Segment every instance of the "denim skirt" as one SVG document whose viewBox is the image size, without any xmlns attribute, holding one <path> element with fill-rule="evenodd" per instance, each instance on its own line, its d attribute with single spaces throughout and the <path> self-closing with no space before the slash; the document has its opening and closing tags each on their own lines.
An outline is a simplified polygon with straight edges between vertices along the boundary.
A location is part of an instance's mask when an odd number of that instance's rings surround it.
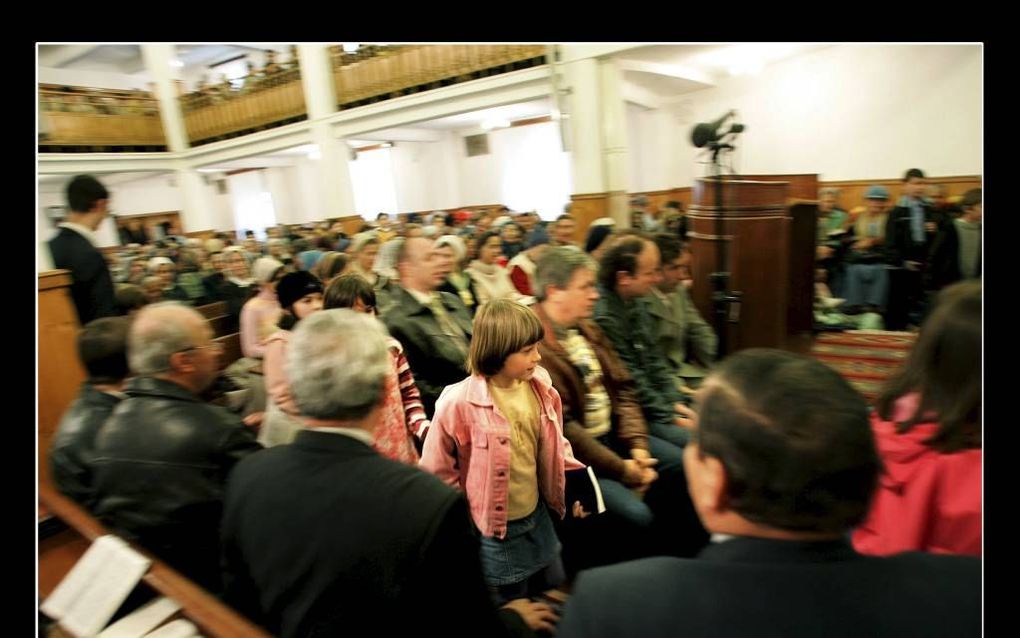
<svg viewBox="0 0 1020 638">
<path fill-rule="evenodd" d="M 491 587 L 503 586 L 522 582 L 558 561 L 560 544 L 547 508 L 540 499 L 538 507 L 526 517 L 508 522 L 506 537 L 503 539 L 481 536 L 481 561 L 486 582 Z"/>
</svg>

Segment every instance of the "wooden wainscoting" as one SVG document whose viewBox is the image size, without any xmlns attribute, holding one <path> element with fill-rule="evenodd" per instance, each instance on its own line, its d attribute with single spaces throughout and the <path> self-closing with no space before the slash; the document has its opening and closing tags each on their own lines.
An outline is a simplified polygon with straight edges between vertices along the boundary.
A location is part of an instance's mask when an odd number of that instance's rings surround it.
<svg viewBox="0 0 1020 638">
<path fill-rule="evenodd" d="M 81 326 L 70 295 L 69 287 L 72 282 L 69 270 L 54 270 L 40 273 L 38 279 L 38 425 L 39 481 L 49 483 L 46 459 L 50 444 L 62 415 L 78 394 L 80 386 L 86 377 L 77 353 L 77 336 Z"/>
</svg>

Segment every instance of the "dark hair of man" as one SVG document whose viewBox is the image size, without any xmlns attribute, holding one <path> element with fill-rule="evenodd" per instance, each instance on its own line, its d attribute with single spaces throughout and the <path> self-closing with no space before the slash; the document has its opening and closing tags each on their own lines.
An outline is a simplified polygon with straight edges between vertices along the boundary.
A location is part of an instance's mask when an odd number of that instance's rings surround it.
<svg viewBox="0 0 1020 638">
<path fill-rule="evenodd" d="M 840 534 L 860 523 L 865 517 L 882 468 L 869 423 L 868 408 L 863 398 L 836 371 L 808 357 L 771 349 L 747 349 L 726 359 L 716 368 L 699 403 L 699 426 L 695 433 L 700 455 L 718 459 L 726 470 L 728 506 L 749 521 L 781 530 Z"/>
<path fill-rule="evenodd" d="M 78 337 L 78 348 L 80 360 L 88 373 L 88 382 L 94 385 L 109 385 L 119 383 L 129 375 L 127 352 L 128 334 L 131 321 L 125 317 L 106 317 L 91 321 L 84 326 Z"/>
<path fill-rule="evenodd" d="M 566 213 L 559 215 L 556 220 L 556 222 L 558 222 L 564 220 L 569 220 L 574 221 L 574 217 L 570 214 L 569 213 Z"/>
<path fill-rule="evenodd" d="M 376 296 L 372 285 L 363 277 L 355 273 L 349 273 L 334 279 L 327 288 L 323 300 L 323 310 L 342 308 L 353 308 L 356 300 L 360 300 L 365 306 L 376 307 Z"/>
<path fill-rule="evenodd" d="M 915 178 L 924 179 L 925 175 L 920 169 L 914 168 L 910 168 L 905 174 L 903 181 L 907 182 Z"/>
<path fill-rule="evenodd" d="M 335 247 L 335 242 L 330 236 L 324 235 L 317 238 L 315 242 L 316 248 L 323 251 L 333 251 Z"/>
<path fill-rule="evenodd" d="M 680 257 L 683 252 L 684 245 L 679 238 L 674 235 L 663 233 L 657 233 L 653 239 L 660 252 L 662 265 L 669 263 Z"/>
<path fill-rule="evenodd" d="M 72 212 L 81 213 L 87 213 L 94 207 L 97 201 L 110 198 L 106 188 L 95 178 L 90 175 L 78 175 L 67 185 L 66 192 L 68 206 Z"/>
<path fill-rule="evenodd" d="M 387 213 L 381 212 L 377 215 L 377 221 L 386 218 L 384 219 L 389 219 L 389 215 Z"/>
<path fill-rule="evenodd" d="M 456 216 L 452 213 L 446 213 L 443 218 L 445 226 L 449 228 L 455 227 L 456 223 Z"/>
<path fill-rule="evenodd" d="M 599 283 L 607 290 L 615 291 L 617 286 L 617 272 L 624 272 L 634 274 L 637 270 L 637 262 L 639 254 L 643 251 L 648 240 L 645 236 L 635 233 L 633 237 L 629 236 L 618 241 L 604 253 L 600 261 L 598 276 Z"/>
<path fill-rule="evenodd" d="M 138 310 L 146 305 L 147 301 L 142 290 L 139 286 L 131 284 L 121 284 L 117 286 L 115 293 L 115 301 L 116 307 L 121 316 L 126 316 L 133 310 Z"/>
<path fill-rule="evenodd" d="M 960 202 L 961 207 L 968 208 L 975 206 L 982 203 L 982 188 L 976 188 L 967 191 L 963 196 Z"/>
<path fill-rule="evenodd" d="M 897 400 L 909 393 L 918 392 L 921 398 L 912 417 L 897 423 L 897 430 L 903 434 L 919 423 L 931 422 L 933 413 L 938 423 L 937 432 L 924 443 L 934 449 L 944 453 L 981 447 L 981 397 L 982 379 L 981 356 L 981 282 L 971 281 L 949 286 L 939 294 L 937 305 L 922 327 L 918 338 L 905 364 L 887 383 L 876 402 L 876 411 L 883 419 L 892 420 Z"/>
</svg>

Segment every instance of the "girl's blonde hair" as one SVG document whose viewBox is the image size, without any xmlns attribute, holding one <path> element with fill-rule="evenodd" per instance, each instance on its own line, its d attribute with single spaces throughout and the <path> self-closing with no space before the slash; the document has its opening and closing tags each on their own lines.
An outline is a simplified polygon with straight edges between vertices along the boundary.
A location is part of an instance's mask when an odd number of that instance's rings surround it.
<svg viewBox="0 0 1020 638">
<path fill-rule="evenodd" d="M 490 377 L 496 375 L 503 367 L 509 356 L 542 340 L 544 336 L 544 329 L 540 321 L 530 308 L 511 300 L 502 299 L 491 301 L 480 309 L 474 318 L 473 333 L 467 362 L 469 373 Z"/>
</svg>

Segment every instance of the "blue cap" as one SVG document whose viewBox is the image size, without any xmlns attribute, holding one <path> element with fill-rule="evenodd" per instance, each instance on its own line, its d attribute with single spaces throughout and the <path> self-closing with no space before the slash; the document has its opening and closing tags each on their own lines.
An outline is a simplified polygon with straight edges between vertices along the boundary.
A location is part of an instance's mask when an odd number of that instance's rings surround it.
<svg viewBox="0 0 1020 638">
<path fill-rule="evenodd" d="M 887 189 L 880 185 L 871 185 L 865 193 L 865 199 L 874 199 L 889 200 L 889 193 Z"/>
</svg>

